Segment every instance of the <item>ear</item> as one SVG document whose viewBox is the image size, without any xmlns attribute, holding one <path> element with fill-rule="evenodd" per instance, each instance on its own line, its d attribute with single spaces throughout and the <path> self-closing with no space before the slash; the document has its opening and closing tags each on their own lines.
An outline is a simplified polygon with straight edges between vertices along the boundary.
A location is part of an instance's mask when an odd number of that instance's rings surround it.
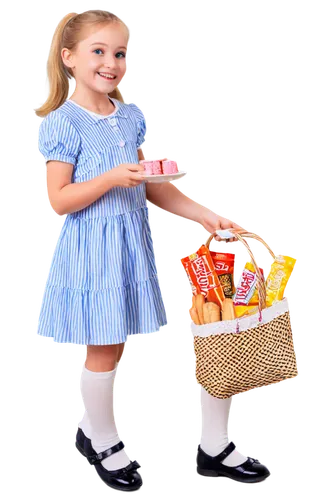
<svg viewBox="0 0 333 500">
<path fill-rule="evenodd" d="M 68 49 L 67 48 L 63 48 L 61 51 L 61 57 L 63 62 L 66 67 L 71 69 L 75 68 L 75 67 L 74 63 L 73 58 L 74 60 L 72 52 Z"/>
</svg>

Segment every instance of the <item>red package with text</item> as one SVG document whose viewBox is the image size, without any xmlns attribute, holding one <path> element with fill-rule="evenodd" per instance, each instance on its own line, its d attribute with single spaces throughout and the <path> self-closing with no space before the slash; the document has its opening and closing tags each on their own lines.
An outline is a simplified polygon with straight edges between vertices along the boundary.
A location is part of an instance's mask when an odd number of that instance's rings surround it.
<svg viewBox="0 0 333 500">
<path fill-rule="evenodd" d="M 217 250 L 213 249 L 210 251 L 214 264 L 216 273 L 218 276 L 224 292 L 224 296 L 231 298 L 236 292 L 236 274 L 238 263 L 238 258 L 236 253 L 231 250 Z"/>
<path fill-rule="evenodd" d="M 214 263 L 209 250 L 205 245 L 202 245 L 196 253 L 182 259 L 181 260 L 189 279 L 193 295 L 201 293 L 207 302 L 214 302 L 223 309 L 223 301 L 225 297 L 222 286 L 216 273 Z"/>
</svg>

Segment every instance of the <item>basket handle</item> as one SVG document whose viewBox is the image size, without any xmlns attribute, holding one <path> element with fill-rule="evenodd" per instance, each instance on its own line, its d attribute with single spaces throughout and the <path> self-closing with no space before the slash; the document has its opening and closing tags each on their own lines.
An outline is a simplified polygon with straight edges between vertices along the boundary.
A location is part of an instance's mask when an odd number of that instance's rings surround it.
<svg viewBox="0 0 333 500">
<path fill-rule="evenodd" d="M 268 250 L 273 258 L 275 260 L 275 255 L 271 249 L 263 239 L 257 235 L 253 233 L 249 232 L 245 230 L 237 230 L 232 228 L 227 230 L 217 230 L 213 233 L 210 236 L 205 244 L 205 245 L 209 250 L 209 245 L 215 234 L 219 236 L 224 240 L 236 237 L 240 241 L 242 242 L 247 249 L 250 255 L 252 263 L 255 269 L 257 278 L 257 284 L 259 300 L 259 306 L 258 306 L 260 317 L 261 315 L 261 311 L 266 308 L 266 287 L 265 282 L 262 276 L 253 254 L 247 242 L 244 237 L 254 238 L 261 242 Z"/>
</svg>

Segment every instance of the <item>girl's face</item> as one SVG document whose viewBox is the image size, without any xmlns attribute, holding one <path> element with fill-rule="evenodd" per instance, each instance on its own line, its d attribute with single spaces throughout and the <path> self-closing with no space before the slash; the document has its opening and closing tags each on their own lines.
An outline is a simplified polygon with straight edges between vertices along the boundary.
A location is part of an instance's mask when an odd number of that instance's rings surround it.
<svg viewBox="0 0 333 500">
<path fill-rule="evenodd" d="M 126 55 L 128 39 L 128 35 L 125 28 L 121 24 L 115 23 L 106 25 L 94 32 L 90 30 L 87 38 L 78 43 L 75 52 L 70 53 L 67 49 L 63 49 L 64 62 L 67 66 L 71 67 L 77 84 L 83 85 L 96 92 L 105 94 L 112 92 L 115 87 L 120 83 L 126 71 Z"/>
</svg>

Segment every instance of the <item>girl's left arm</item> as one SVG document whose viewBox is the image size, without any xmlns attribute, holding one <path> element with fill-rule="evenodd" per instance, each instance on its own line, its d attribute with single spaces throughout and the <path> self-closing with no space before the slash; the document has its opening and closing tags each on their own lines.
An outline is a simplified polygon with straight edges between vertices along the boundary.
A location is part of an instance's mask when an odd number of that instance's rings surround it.
<svg viewBox="0 0 333 500">
<path fill-rule="evenodd" d="M 165 183 L 146 183 L 146 194 L 147 200 L 159 207 L 174 214 L 194 221 L 199 223 L 211 234 L 217 229 L 226 229 L 230 228 L 241 229 L 245 229 L 228 219 L 216 214 L 207 208 L 199 204 L 185 195 L 169 182 Z M 140 148 L 138 152 L 139 161 L 145 159 Z M 222 239 L 217 235 L 213 236 L 218 242 Z M 238 241 L 234 237 L 228 241 Z"/>
<path fill-rule="evenodd" d="M 211 210 L 201 205 L 192 198 L 188 197 L 185 193 L 169 182 L 164 182 L 160 183 L 154 182 L 147 182 L 146 187 L 146 194 L 148 202 L 152 205 L 156 206 L 165 212 L 182 219 L 201 225 L 202 215 Z M 138 149 L 139 161 L 145 159 L 145 153 L 143 149 Z"/>
<path fill-rule="evenodd" d="M 146 193 L 148 201 L 168 214 L 172 215 L 175 217 L 179 217 L 195 224 L 201 225 L 203 217 L 208 213 L 206 212 L 213 213 L 209 208 L 199 204 L 199 202 L 187 195 L 180 189 L 176 185 L 169 182 L 164 182 L 162 183 L 147 183 Z"/>
</svg>

